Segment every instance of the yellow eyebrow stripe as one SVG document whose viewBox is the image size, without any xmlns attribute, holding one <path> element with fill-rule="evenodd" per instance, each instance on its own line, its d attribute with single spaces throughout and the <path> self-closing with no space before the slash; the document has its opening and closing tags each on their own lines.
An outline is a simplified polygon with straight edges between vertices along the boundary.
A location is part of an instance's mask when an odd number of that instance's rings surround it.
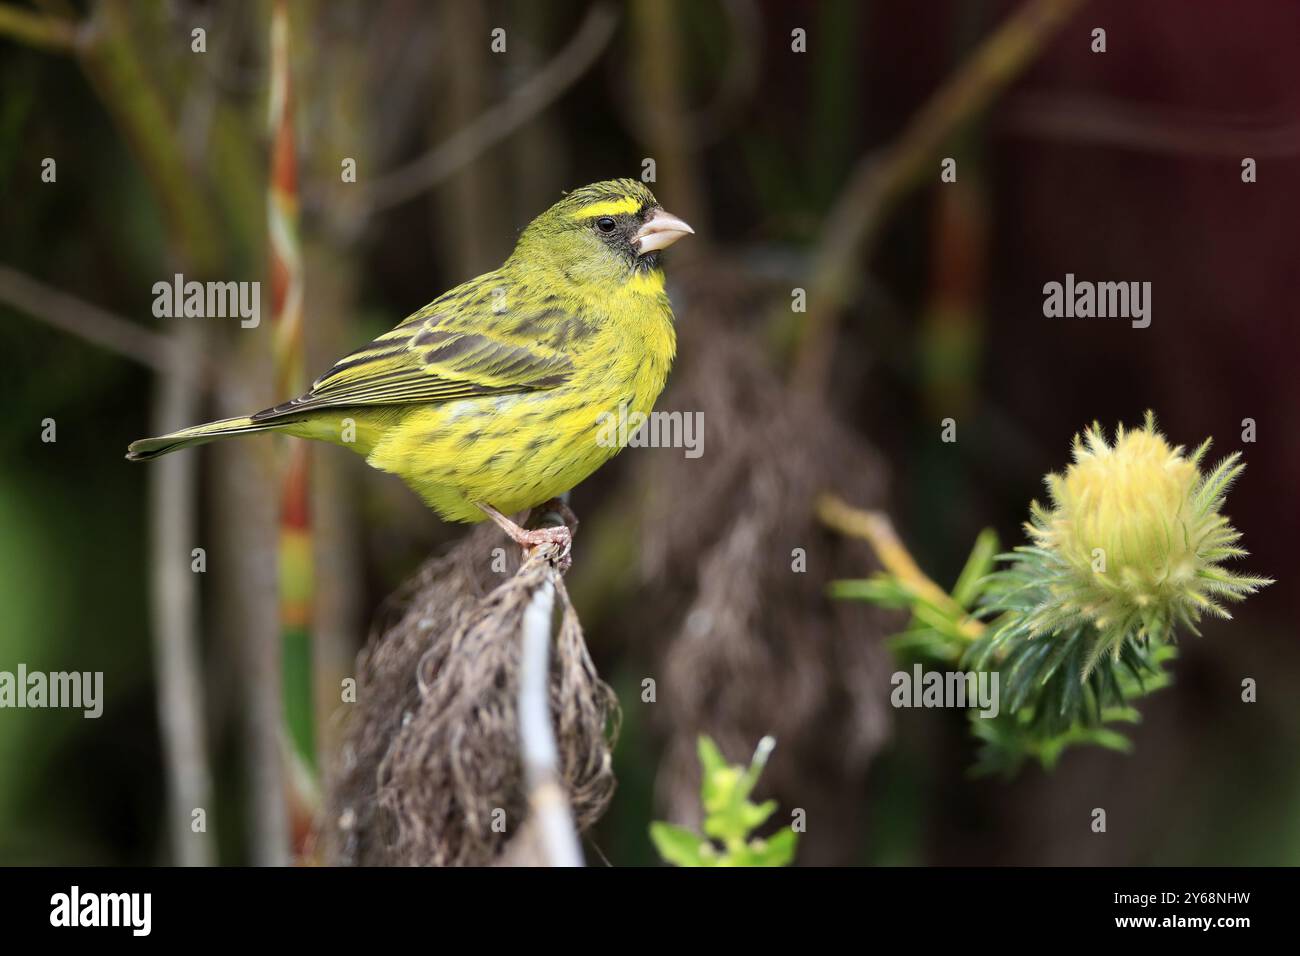
<svg viewBox="0 0 1300 956">
<path fill-rule="evenodd" d="M 636 199 L 629 197 L 619 199 L 594 202 L 583 207 L 572 214 L 571 219 L 583 219 L 607 215 L 614 215 L 637 212 L 640 208 L 640 204 Z"/>
</svg>

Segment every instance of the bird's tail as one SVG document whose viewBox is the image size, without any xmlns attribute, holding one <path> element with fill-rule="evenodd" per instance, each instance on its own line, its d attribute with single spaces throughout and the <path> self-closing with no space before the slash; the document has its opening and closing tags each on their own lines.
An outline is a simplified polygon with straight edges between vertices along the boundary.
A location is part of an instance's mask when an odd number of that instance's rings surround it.
<svg viewBox="0 0 1300 956">
<path fill-rule="evenodd" d="M 272 418 L 265 420 L 256 420 L 251 417 L 237 417 L 212 422 L 187 428 L 158 437 L 143 439 L 130 443 L 126 457 L 130 461 L 147 461 L 176 450 L 205 443 L 229 436 L 271 430 L 284 426 L 287 422 L 282 418 Z"/>
</svg>

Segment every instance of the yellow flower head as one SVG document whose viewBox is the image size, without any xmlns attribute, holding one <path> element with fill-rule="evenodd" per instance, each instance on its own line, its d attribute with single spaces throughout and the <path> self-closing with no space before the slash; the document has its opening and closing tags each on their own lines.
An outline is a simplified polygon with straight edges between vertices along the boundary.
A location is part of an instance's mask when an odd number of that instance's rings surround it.
<svg viewBox="0 0 1300 956">
<path fill-rule="evenodd" d="M 1055 506 L 1042 530 L 1030 525 L 1030 532 L 1040 545 L 1053 546 L 1077 573 L 1103 588 L 1117 575 L 1136 604 L 1144 604 L 1194 578 L 1197 566 L 1192 530 L 1187 526 L 1192 508 L 1192 494 L 1200 478 L 1197 467 L 1155 431 L 1142 430 L 1125 432 L 1121 426 L 1113 446 L 1107 444 L 1100 430 L 1090 430 L 1074 445 L 1074 464 L 1062 475 L 1048 475 L 1047 483 Z"/>
<path fill-rule="evenodd" d="M 1046 477 L 1052 508 L 1034 503 L 1027 531 L 1052 570 L 1045 602 L 1035 611 L 1031 622 L 1035 633 L 1051 633 L 1080 620 L 1093 624 L 1103 636 L 1098 648 L 1116 652 L 1126 636 L 1165 638 L 1177 623 L 1194 629 L 1202 612 L 1229 617 L 1219 600 L 1238 600 L 1269 581 L 1230 574 L 1219 566 L 1222 561 L 1247 554 L 1235 544 L 1241 538 L 1220 512 L 1227 489 L 1244 467 L 1235 453 L 1204 476 L 1199 466 L 1210 444 L 1207 440 L 1188 457 L 1181 446 L 1172 447 L 1156 429 L 1153 415 L 1148 412 L 1143 428 L 1127 431 L 1120 425 L 1112 445 L 1096 423 L 1075 439 L 1072 465 L 1063 473 Z"/>
</svg>

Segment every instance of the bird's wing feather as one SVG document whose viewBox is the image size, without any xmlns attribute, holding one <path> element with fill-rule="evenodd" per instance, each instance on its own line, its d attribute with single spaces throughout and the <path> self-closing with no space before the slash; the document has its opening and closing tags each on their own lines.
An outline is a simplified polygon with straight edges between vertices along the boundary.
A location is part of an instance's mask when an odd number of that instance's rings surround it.
<svg viewBox="0 0 1300 956">
<path fill-rule="evenodd" d="M 562 311 L 548 307 L 508 309 L 508 283 L 490 274 L 449 292 L 377 339 L 340 360 L 315 382 L 307 394 L 254 416 L 265 418 L 331 407 L 441 402 L 484 395 L 550 389 L 564 383 L 572 373 L 573 363 L 562 347 L 568 343 L 554 332 L 563 325 Z"/>
</svg>

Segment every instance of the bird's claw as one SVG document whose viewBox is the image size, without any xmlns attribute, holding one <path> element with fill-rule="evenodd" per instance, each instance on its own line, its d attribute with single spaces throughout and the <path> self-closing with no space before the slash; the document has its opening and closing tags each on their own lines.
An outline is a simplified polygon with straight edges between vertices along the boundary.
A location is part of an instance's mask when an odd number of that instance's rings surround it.
<svg viewBox="0 0 1300 956">
<path fill-rule="evenodd" d="M 551 559 L 561 572 L 566 572 L 571 565 L 572 531 L 566 526 L 546 526 L 523 531 L 522 537 L 514 539 L 523 547 L 526 554 L 537 548 L 554 547 L 557 551 Z"/>
<path fill-rule="evenodd" d="M 479 507 L 517 544 L 523 549 L 526 559 L 537 548 L 553 548 L 555 553 L 549 558 L 561 572 L 567 571 L 572 563 L 571 553 L 573 533 L 568 525 L 548 525 L 531 529 L 524 528 L 489 505 L 479 503 Z M 572 518 L 572 512 L 560 502 L 561 517 Z"/>
</svg>

